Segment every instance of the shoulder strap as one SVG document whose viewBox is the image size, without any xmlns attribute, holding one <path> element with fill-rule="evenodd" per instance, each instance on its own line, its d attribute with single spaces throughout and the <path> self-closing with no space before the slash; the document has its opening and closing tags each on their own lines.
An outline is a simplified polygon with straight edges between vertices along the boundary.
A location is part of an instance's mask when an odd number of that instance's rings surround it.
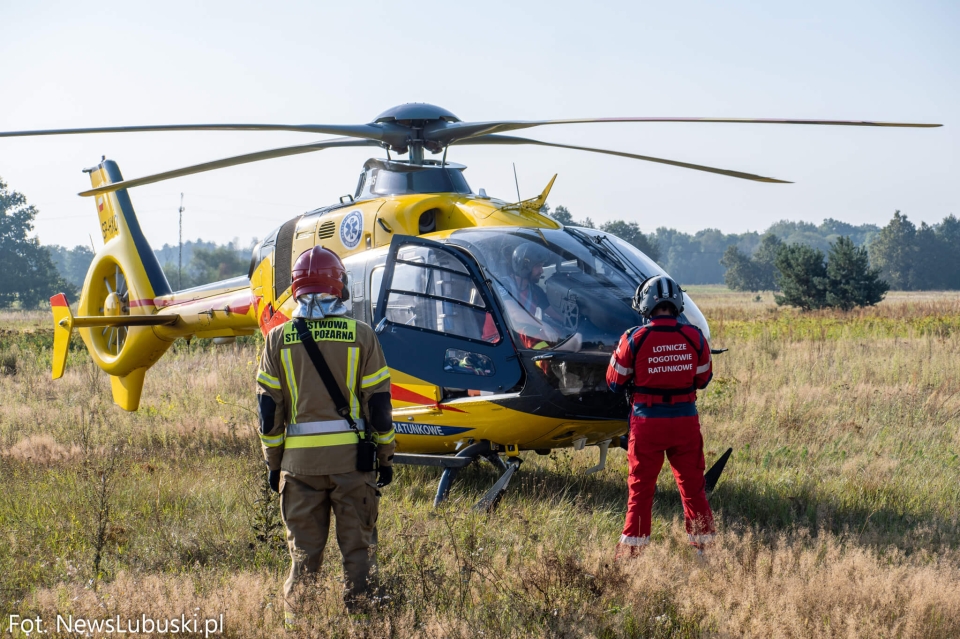
<svg viewBox="0 0 960 639">
<path fill-rule="evenodd" d="M 311 334 L 304 319 L 297 318 L 293 320 L 293 325 L 301 341 L 336 407 L 337 413 L 346 420 L 352 430 L 359 434 L 359 430 L 351 415 L 348 403 Z"/>
<path fill-rule="evenodd" d="M 682 325 L 685 326 L 689 326 L 696 330 L 699 336 L 700 345 L 699 347 L 694 344 L 692 340 L 683 329 L 683 327 L 678 331 L 683 338 L 688 342 L 693 349 L 697 352 L 698 358 L 702 355 L 704 340 L 701 331 L 697 327 L 690 325 Z"/>
</svg>

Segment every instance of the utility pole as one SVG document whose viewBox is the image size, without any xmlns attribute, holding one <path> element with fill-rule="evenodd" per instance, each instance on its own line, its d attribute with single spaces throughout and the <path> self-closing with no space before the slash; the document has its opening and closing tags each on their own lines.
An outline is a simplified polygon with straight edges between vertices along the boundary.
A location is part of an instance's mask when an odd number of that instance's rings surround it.
<svg viewBox="0 0 960 639">
<path fill-rule="evenodd" d="M 182 290 L 182 248 L 183 244 L 182 237 L 182 216 L 184 211 L 183 200 L 184 194 L 181 193 L 179 212 L 179 241 L 178 264 L 178 290 Z"/>
</svg>

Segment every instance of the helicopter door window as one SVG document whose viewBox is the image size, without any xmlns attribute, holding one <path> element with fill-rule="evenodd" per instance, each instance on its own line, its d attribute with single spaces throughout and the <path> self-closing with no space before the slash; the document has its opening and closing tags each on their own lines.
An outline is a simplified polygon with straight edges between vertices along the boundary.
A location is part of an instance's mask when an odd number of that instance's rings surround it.
<svg viewBox="0 0 960 639">
<path fill-rule="evenodd" d="M 420 247 L 400 251 L 396 261 L 391 290 L 387 298 L 386 318 L 396 323 L 455 336 L 495 343 L 500 339 L 499 333 L 474 282 L 463 265 L 447 253 Z M 372 286 L 380 287 L 381 273 Z"/>
<path fill-rule="evenodd" d="M 514 388 L 523 377 L 523 369 L 513 344 L 508 337 L 499 306 L 493 304 L 483 271 L 471 255 L 461 249 L 424 238 L 397 235 L 393 237 L 383 270 L 372 283 L 380 289 L 372 321 L 380 328 L 379 338 L 388 362 L 406 374 L 436 386 L 442 400 L 478 393 L 502 393 Z"/>
<path fill-rule="evenodd" d="M 379 298 L 382 285 L 382 280 L 384 272 L 384 266 L 378 266 L 372 270 L 371 274 L 369 303 L 370 305 L 370 317 L 374 317 L 375 308 L 374 308 Z"/>
<path fill-rule="evenodd" d="M 495 375 L 495 367 L 491 358 L 485 355 L 460 349 L 448 348 L 446 351 L 444 361 L 444 371 L 468 375 L 491 376 Z"/>
</svg>

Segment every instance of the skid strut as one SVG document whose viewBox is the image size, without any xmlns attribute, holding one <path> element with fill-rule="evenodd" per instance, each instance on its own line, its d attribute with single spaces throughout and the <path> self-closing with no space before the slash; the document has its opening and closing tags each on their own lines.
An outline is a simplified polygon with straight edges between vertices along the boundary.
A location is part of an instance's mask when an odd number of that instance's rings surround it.
<svg viewBox="0 0 960 639">
<path fill-rule="evenodd" d="M 478 503 L 475 508 L 489 511 L 493 509 L 506 489 L 512 476 L 522 460 L 514 457 L 505 462 L 492 447 L 489 441 L 480 441 L 468 446 L 454 455 L 411 454 L 399 453 L 395 455 L 394 462 L 400 464 L 440 467 L 444 469 L 439 482 L 433 506 L 438 507 L 446 498 L 453 482 L 461 469 L 481 459 L 485 459 L 501 473 L 500 478 Z"/>
<path fill-rule="evenodd" d="M 597 443 L 600 450 L 599 460 L 598 464 L 584 471 L 584 474 L 593 474 L 601 471 L 605 469 L 608 451 L 610 445 L 612 441 L 611 438 Z"/>
<path fill-rule="evenodd" d="M 495 509 L 509 484 L 510 480 L 522 461 L 519 457 L 512 457 L 505 463 L 506 469 L 499 479 L 483 497 L 474 505 L 474 510 L 481 511 L 491 512 Z"/>
<path fill-rule="evenodd" d="M 447 466 L 444 470 L 438 485 L 437 491 L 434 502 L 434 507 L 436 507 L 445 500 L 450 488 L 460 469 L 483 455 L 486 459 L 490 455 L 495 455 L 490 446 L 489 441 L 481 441 L 470 445 L 457 453 L 453 459 L 462 459 L 466 461 L 462 466 Z"/>
</svg>

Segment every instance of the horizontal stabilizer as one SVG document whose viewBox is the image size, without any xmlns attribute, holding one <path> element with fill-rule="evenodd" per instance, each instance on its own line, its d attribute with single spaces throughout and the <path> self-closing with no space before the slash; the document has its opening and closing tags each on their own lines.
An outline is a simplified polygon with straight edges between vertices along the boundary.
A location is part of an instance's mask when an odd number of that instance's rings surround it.
<svg viewBox="0 0 960 639">
<path fill-rule="evenodd" d="M 103 327 L 107 326 L 114 327 L 152 326 L 171 325 L 176 323 L 180 315 L 174 315 L 136 315 L 114 316 L 81 316 L 71 317 L 70 321 L 73 327 Z"/>
<path fill-rule="evenodd" d="M 54 324 L 54 342 L 53 349 L 52 374 L 53 379 L 59 379 L 64 373 L 70 339 L 74 328 L 155 326 L 170 325 L 175 324 L 181 317 L 175 314 L 165 315 L 128 315 L 106 316 L 74 316 L 70 310 L 66 296 L 61 293 L 50 298 Z"/>
</svg>

